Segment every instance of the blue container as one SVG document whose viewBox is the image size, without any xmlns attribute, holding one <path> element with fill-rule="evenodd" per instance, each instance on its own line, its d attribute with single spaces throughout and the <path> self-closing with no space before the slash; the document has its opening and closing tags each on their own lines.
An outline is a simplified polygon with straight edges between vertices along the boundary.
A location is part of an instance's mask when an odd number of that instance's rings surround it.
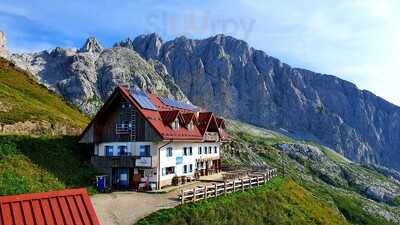
<svg viewBox="0 0 400 225">
<path fill-rule="evenodd" d="M 98 191 L 103 192 L 105 191 L 105 186 L 106 182 L 105 181 L 105 176 L 97 176 L 96 179 L 96 186 L 98 190 Z"/>
</svg>

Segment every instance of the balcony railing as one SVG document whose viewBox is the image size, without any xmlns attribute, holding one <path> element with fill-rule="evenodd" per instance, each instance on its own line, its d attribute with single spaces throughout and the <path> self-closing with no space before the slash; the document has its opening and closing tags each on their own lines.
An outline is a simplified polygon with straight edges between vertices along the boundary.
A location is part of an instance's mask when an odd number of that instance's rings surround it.
<svg viewBox="0 0 400 225">
<path fill-rule="evenodd" d="M 119 134 L 125 134 L 131 132 L 132 128 L 132 124 L 131 123 L 127 124 L 129 123 L 123 123 L 121 124 L 116 124 L 116 133 Z"/>
<path fill-rule="evenodd" d="M 207 141 L 217 141 L 219 140 L 219 136 L 217 132 L 205 132 L 204 136 L 204 140 Z"/>
</svg>

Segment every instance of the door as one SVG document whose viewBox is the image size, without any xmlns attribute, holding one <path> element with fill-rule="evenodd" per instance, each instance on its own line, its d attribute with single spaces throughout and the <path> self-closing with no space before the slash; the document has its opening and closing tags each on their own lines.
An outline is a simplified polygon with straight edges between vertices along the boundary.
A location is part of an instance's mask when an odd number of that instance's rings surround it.
<svg viewBox="0 0 400 225">
<path fill-rule="evenodd" d="M 129 181 L 128 179 L 129 175 L 128 171 L 129 172 L 128 168 L 119 168 L 119 189 L 123 190 L 127 190 L 128 188 Z"/>
</svg>

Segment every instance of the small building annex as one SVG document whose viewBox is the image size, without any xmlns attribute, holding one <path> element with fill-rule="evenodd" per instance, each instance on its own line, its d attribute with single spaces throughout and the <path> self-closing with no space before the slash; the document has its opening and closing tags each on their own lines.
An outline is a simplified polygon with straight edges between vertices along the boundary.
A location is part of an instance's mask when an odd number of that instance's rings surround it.
<svg viewBox="0 0 400 225">
<path fill-rule="evenodd" d="M 97 169 L 108 176 L 107 184 L 111 184 L 111 189 L 136 189 L 144 186 L 153 189 L 158 189 L 171 184 L 174 177 L 191 177 L 207 175 L 220 172 L 221 168 L 220 151 L 220 142 L 229 141 L 229 136 L 225 130 L 224 119 L 217 117 L 211 112 L 202 111 L 199 107 L 193 105 L 135 90 L 130 91 L 123 87 L 118 86 L 81 135 L 80 142 L 93 144 L 93 154 L 91 162 Z"/>
</svg>

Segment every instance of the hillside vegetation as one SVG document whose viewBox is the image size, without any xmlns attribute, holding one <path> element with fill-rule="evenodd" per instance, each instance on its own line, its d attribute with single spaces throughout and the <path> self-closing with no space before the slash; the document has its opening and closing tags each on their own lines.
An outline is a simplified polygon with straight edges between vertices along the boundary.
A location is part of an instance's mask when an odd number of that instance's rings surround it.
<svg viewBox="0 0 400 225">
<path fill-rule="evenodd" d="M 38 84 L 25 72 L 16 68 L 4 59 L 0 58 L 0 129 L 0 184 L 0 195 L 16 194 L 47 191 L 61 189 L 68 187 L 88 186 L 90 180 L 95 172 L 89 163 L 91 149 L 87 146 L 78 144 L 78 138 L 74 136 L 65 136 L 60 134 L 67 134 L 76 135 L 90 120 L 75 107 L 56 95 L 45 87 Z"/>
<path fill-rule="evenodd" d="M 218 225 L 227 224 L 290 224 L 297 225 L 302 224 L 306 225 L 319 224 L 349 224 L 339 212 L 320 200 L 316 198 L 309 192 L 291 180 L 280 177 L 276 177 L 267 184 L 259 188 L 243 192 L 238 192 L 193 204 L 193 203 L 186 204 L 177 208 L 161 210 L 138 222 L 137 224 L 144 225 L 161 225 L 168 224 L 173 225 L 196 224 L 213 224 Z"/>
<path fill-rule="evenodd" d="M 277 168 L 281 175 L 285 175 L 285 179 L 279 178 L 272 183 L 255 191 L 234 194 L 225 196 L 212 200 L 189 204 L 172 209 L 162 210 L 141 220 L 138 224 L 178 224 L 347 224 L 361 224 L 378 225 L 400 224 L 400 210 L 398 201 L 400 194 L 400 182 L 384 175 L 372 169 L 351 162 L 335 152 L 318 145 L 294 140 L 275 132 L 234 121 L 227 121 L 229 132 L 234 138 L 233 142 L 224 146 L 222 152 L 224 165 L 232 168 L 271 167 Z"/>
<path fill-rule="evenodd" d="M 22 70 L 15 68 L 12 63 L 0 57 L 0 124 L 14 124 L 18 122 L 26 122 L 41 123 L 42 126 L 50 126 L 49 129 L 42 128 L 43 133 L 57 128 L 66 129 L 65 134 L 70 130 L 73 131 L 74 128 L 83 128 L 90 120 L 74 106 L 61 98 L 43 86 L 38 84 L 29 74 Z M 38 126 L 37 130 L 42 129 Z"/>
</svg>

